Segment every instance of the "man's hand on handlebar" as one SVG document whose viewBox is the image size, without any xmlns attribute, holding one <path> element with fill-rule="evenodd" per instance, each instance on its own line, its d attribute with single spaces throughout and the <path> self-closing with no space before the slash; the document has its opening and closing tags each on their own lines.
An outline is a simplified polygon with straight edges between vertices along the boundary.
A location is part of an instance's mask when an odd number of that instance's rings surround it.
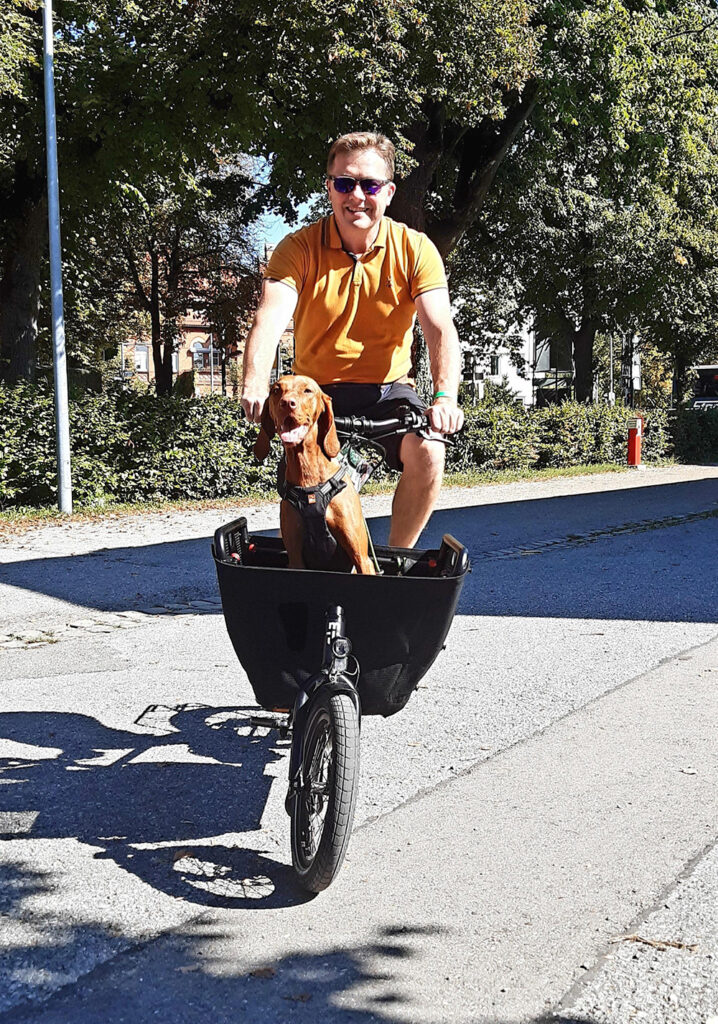
<svg viewBox="0 0 718 1024">
<path fill-rule="evenodd" d="M 452 397 L 439 397 L 427 410 L 427 416 L 433 430 L 448 435 L 457 433 L 461 429 L 464 419 L 463 411 Z"/>
</svg>

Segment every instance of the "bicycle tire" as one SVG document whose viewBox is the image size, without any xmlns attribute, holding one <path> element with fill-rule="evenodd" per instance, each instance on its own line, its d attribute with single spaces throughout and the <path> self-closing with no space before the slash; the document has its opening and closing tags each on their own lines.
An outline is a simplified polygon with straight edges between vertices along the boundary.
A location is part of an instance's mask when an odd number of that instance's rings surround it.
<svg viewBox="0 0 718 1024">
<path fill-rule="evenodd" d="M 302 771 L 305 788 L 296 795 L 291 812 L 291 832 L 292 862 L 299 883 L 306 891 L 317 893 L 327 888 L 336 876 L 344 859 L 352 827 L 357 793 L 359 765 L 359 723 L 355 706 L 349 695 L 324 693 L 320 689 L 309 712 L 305 728 Z"/>
</svg>

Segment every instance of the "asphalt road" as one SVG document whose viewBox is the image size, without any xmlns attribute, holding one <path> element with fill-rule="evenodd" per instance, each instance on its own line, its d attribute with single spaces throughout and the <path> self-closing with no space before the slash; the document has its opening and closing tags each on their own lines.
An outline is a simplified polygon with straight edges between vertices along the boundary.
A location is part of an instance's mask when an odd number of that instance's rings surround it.
<svg viewBox="0 0 718 1024">
<path fill-rule="evenodd" d="M 38 1022 L 273 1021 L 511 1024 L 548 1019 L 589 1024 L 705 1024 L 718 1014 L 718 760 L 714 739 L 718 722 L 718 580 L 711 567 L 716 545 L 718 468 L 685 468 L 447 492 L 427 531 L 427 545 L 449 530 L 468 544 L 474 564 L 445 650 L 400 715 L 363 721 L 360 801 L 347 861 L 333 887 L 315 900 L 305 900 L 292 883 L 284 798 L 287 744 L 247 724 L 252 695 L 225 633 L 208 546 L 212 530 L 233 513 L 209 511 L 49 527 L 0 542 L 0 669 L 4 683 L 0 727 L 0 946 L 0 1020 Z M 378 540 L 386 533 L 386 498 L 366 502 Z M 272 529 L 276 507 L 248 512 L 256 529 Z"/>
</svg>

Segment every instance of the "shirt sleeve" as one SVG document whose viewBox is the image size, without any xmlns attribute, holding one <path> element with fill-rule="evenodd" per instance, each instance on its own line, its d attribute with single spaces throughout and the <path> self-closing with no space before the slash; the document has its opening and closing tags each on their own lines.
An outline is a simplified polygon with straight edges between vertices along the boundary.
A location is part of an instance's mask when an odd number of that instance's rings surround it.
<svg viewBox="0 0 718 1024">
<path fill-rule="evenodd" d="M 413 271 L 410 282 L 411 294 L 412 299 L 425 292 L 435 289 L 448 287 L 443 261 L 435 245 L 426 235 L 421 235 L 417 251 Z"/>
<path fill-rule="evenodd" d="M 306 263 L 304 249 L 294 233 L 283 238 L 274 250 L 267 265 L 264 275 L 264 279 L 278 281 L 291 286 L 298 294 L 302 289 L 306 276 Z"/>
</svg>

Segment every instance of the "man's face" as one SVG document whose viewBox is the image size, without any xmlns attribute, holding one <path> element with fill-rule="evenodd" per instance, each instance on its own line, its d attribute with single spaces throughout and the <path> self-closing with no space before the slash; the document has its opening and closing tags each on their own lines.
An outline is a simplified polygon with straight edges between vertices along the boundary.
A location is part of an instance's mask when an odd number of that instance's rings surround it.
<svg viewBox="0 0 718 1024">
<path fill-rule="evenodd" d="M 391 182 L 383 186 L 375 196 L 365 195 L 357 182 L 353 192 L 345 194 L 337 192 L 332 182 L 326 181 L 333 212 L 341 235 L 342 230 L 369 231 L 378 225 L 396 190 L 395 184 Z M 371 178 L 383 180 L 388 177 L 387 167 L 382 157 L 376 150 L 368 149 L 352 153 L 338 154 L 334 159 L 330 172 L 333 176 L 348 176 L 356 179 Z"/>
</svg>

